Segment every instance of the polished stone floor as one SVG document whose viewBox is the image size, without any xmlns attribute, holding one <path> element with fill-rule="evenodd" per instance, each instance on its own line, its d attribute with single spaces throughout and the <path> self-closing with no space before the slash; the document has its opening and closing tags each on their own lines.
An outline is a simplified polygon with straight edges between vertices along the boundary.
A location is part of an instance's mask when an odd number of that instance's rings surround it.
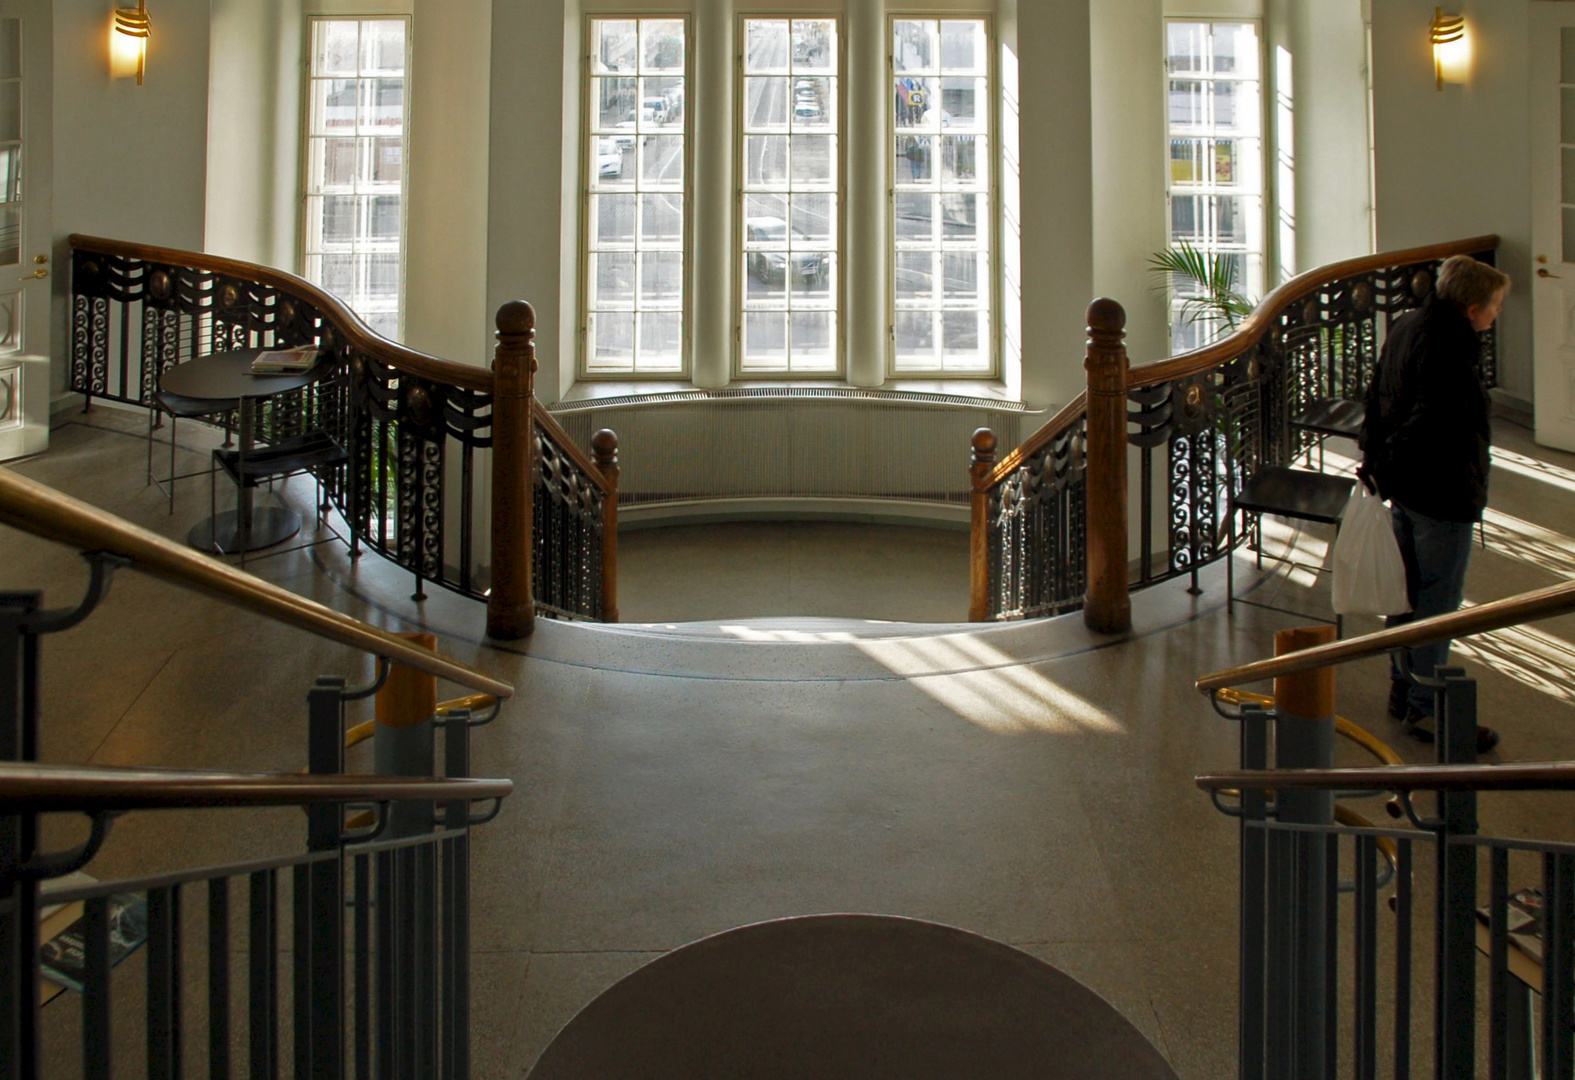
<svg viewBox="0 0 1575 1080">
<path fill-rule="evenodd" d="M 1194 773 L 1235 764 L 1238 732 L 1190 688 L 1198 674 L 1268 655 L 1274 631 L 1305 620 L 1250 606 L 1225 614 L 1223 573 L 1211 567 L 1196 598 L 1175 582 L 1134 596 L 1134 633 L 1120 640 L 1092 635 L 1074 618 L 984 628 L 890 623 L 892 611 L 711 609 L 703 624 L 679 621 L 720 561 L 702 533 L 662 551 L 661 573 L 636 583 L 638 559 L 624 566 L 625 595 L 638 598 L 641 622 L 614 627 L 545 623 L 526 644 L 483 645 L 481 607 L 438 590 L 420 607 L 408 600 L 410 577 L 372 556 L 351 564 L 338 544 L 257 560 L 248 569 L 380 626 L 438 632 L 444 652 L 516 682 L 519 694 L 475 740 L 475 774 L 512 777 L 517 793 L 475 840 L 475 1042 L 479 1077 L 521 1077 L 556 1030 L 600 990 L 667 949 L 751 921 L 818 912 L 887 912 L 949 923 L 1018 946 L 1058 966 L 1113 1002 L 1189 1080 L 1212 1080 L 1235 1070 L 1236 830 L 1192 784 Z M 305 692 L 317 673 L 366 677 L 369 659 L 132 573 L 120 573 L 98 615 L 44 645 L 43 758 L 56 761 L 295 771 L 305 763 Z M 1467 595 L 1475 603 L 1568 579 L 1575 570 L 1575 457 L 1534 448 L 1527 433 L 1501 424 L 1485 550 L 1475 553 Z M 1459 654 L 1480 683 L 1484 715 L 1504 732 L 1495 760 L 1575 759 L 1575 617 L 1463 642 Z M 48 453 L 17 465 L 18 471 L 173 537 L 207 515 L 207 483 L 185 481 L 172 517 L 143 478 L 142 418 L 104 408 L 62 418 Z M 297 811 L 133 815 L 120 822 L 92 872 L 103 878 L 293 850 L 305 833 Z M 43 588 L 55 606 L 74 601 L 87 577 L 79 557 L 67 549 L 0 527 L 0 589 Z M 1371 659 L 1340 671 L 1339 710 L 1390 739 L 1408 760 L 1428 761 L 1431 749 L 1404 741 L 1384 715 L 1385 664 Z M 791 529 L 801 594 L 847 595 L 848 538 L 834 530 Z M 1482 803 L 1485 829 L 1575 839 L 1569 800 L 1505 795 Z M 1283 569 L 1255 582 L 1244 558 L 1237 588 L 1310 614 L 1327 613 L 1327 578 Z M 958 556 L 947 536 L 894 553 L 907 580 L 951 580 Z M 65 1059 L 76 1019 L 70 994 L 45 1008 L 51 1062 Z M 1321 556 L 1324 537 L 1280 530 L 1282 540 Z M 309 508 L 310 489 L 297 481 L 282 497 Z M 206 435 L 187 426 L 181 436 L 199 451 Z M 138 959 L 119 970 L 139 980 Z"/>
</svg>

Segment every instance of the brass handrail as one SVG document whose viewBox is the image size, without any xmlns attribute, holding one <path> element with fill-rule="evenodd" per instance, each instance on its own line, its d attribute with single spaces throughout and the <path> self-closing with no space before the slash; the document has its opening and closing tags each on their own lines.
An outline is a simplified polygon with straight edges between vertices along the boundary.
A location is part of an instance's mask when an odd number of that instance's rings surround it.
<svg viewBox="0 0 1575 1080">
<path fill-rule="evenodd" d="M 1545 618 L 1575 610 L 1575 582 L 1568 582 L 1396 627 L 1204 675 L 1197 680 L 1194 687 L 1204 693 L 1382 654 L 1397 648 L 1411 647 L 1446 638 L 1459 638 Z"/>
<path fill-rule="evenodd" d="M 1496 235 L 1484 236 L 1359 257 L 1318 267 L 1293 278 L 1268 294 L 1232 334 L 1201 349 L 1129 368 L 1127 380 L 1128 391 L 1158 384 L 1206 371 L 1236 357 L 1255 345 L 1289 305 L 1342 278 L 1395 266 L 1426 262 L 1456 254 L 1473 254 L 1498 248 L 1501 239 Z M 975 491 L 988 491 L 1010 476 L 1025 460 L 1067 429 L 1086 409 L 1086 392 L 1081 393 L 975 482 Z"/>
<path fill-rule="evenodd" d="M 1417 765 L 1349 768 L 1258 770 L 1205 773 L 1194 777 L 1198 787 L 1207 791 L 1299 788 L 1327 790 L 1411 792 L 1416 791 L 1498 791 L 1575 790 L 1575 761 L 1559 761 L 1480 765 Z"/>
<path fill-rule="evenodd" d="M 512 793 L 514 783 L 507 779 L 460 779 L 338 774 L 287 774 L 0 763 L 0 813 L 84 812 L 89 813 L 185 808 L 253 807 L 414 800 L 455 800 L 500 799 Z"/>
<path fill-rule="evenodd" d="M 1360 746 L 1379 761 L 1387 765 L 1401 765 L 1406 763 L 1390 746 L 1365 729 L 1345 717 L 1335 715 L 1336 734 Z M 1223 704 L 1237 705 L 1249 703 L 1265 706 L 1273 706 L 1273 697 L 1236 689 L 1224 689 L 1219 694 L 1219 699 Z"/>
<path fill-rule="evenodd" d="M 128 559 L 133 568 L 176 585 L 198 591 L 326 639 L 380 656 L 475 690 L 506 698 L 513 696 L 513 685 L 420 647 L 407 640 L 291 592 L 6 469 L 0 467 L 0 523 L 86 551 L 103 551 Z"/>
<path fill-rule="evenodd" d="M 331 319 L 337 331 L 352 344 L 376 360 L 419 377 L 484 393 L 494 392 L 493 373 L 487 367 L 464 365 L 413 350 L 391 341 L 374 332 L 340 300 L 303 278 L 271 267 L 202 253 L 72 233 L 67 240 L 73 249 L 207 271 L 274 286 L 305 299 Z"/>
</svg>

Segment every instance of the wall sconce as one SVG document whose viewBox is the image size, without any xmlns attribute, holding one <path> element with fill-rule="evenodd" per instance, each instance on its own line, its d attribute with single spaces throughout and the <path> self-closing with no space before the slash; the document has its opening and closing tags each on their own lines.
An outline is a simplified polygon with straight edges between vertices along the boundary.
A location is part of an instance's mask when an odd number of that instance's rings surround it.
<svg viewBox="0 0 1575 1080">
<path fill-rule="evenodd" d="M 145 0 L 138 0 L 137 8 L 117 8 L 114 13 L 111 31 L 110 52 L 110 68 L 112 78 L 126 78 L 134 75 L 139 86 L 143 83 L 144 68 L 147 42 L 151 34 L 151 23 L 145 8 Z"/>
<path fill-rule="evenodd" d="M 1463 83 L 1468 80 L 1471 57 L 1471 46 L 1464 17 L 1460 15 L 1445 15 L 1441 8 L 1436 8 L 1431 27 L 1431 39 L 1438 91 L 1442 91 L 1445 82 Z"/>
</svg>

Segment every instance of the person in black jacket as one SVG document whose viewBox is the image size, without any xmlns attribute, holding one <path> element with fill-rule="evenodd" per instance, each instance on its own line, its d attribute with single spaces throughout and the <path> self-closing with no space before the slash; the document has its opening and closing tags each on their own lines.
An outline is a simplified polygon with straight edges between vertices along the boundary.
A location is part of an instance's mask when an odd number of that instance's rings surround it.
<svg viewBox="0 0 1575 1080">
<path fill-rule="evenodd" d="M 1388 618 L 1389 627 L 1454 611 L 1461 604 L 1474 524 L 1481 519 L 1487 500 L 1490 440 L 1490 399 L 1479 375 L 1480 333 L 1492 327 L 1499 314 L 1511 280 L 1499 270 L 1466 256 L 1453 256 L 1442 265 L 1435 291 L 1421 308 L 1405 314 L 1391 326 L 1367 394 L 1360 443 L 1364 460 L 1357 474 L 1391 502 L 1394 528 L 1406 569 L 1412 612 Z M 1391 672 L 1390 714 L 1403 722 L 1407 733 L 1422 741 L 1433 741 L 1433 692 L 1407 680 L 1397 658 Z M 1405 650 L 1410 671 L 1427 678 L 1448 660 L 1450 640 Z M 1477 751 L 1486 752 L 1498 743 L 1498 734 L 1488 727 L 1477 728 Z"/>
</svg>

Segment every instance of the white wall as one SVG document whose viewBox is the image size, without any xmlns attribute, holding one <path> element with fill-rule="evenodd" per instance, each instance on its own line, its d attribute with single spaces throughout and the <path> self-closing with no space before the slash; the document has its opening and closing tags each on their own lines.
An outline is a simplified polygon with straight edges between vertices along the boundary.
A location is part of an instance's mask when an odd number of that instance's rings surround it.
<svg viewBox="0 0 1575 1080">
<path fill-rule="evenodd" d="M 1020 74 L 1023 207 L 1021 227 L 1023 399 L 1035 408 L 1064 403 L 1083 389 L 1087 307 L 1094 296 L 1093 278 L 1092 169 L 1090 18 L 1087 0 L 1003 0 L 1001 23 L 1005 45 L 1016 50 Z"/>
<path fill-rule="evenodd" d="M 1376 172 L 1378 248 L 1384 250 L 1496 232 L 1502 239 L 1498 264 L 1516 281 L 1500 323 L 1500 387 L 1519 398 L 1532 399 L 1532 346 L 1530 316 L 1530 209 L 1528 121 L 1529 0 L 1463 0 L 1454 8 L 1466 16 L 1476 46 L 1470 83 L 1436 89 L 1427 29 L 1436 5 L 1428 0 L 1372 0 L 1375 95 Z"/>
<path fill-rule="evenodd" d="M 1298 272 L 1371 252 L 1368 126 L 1366 31 L 1360 0 L 1285 0 L 1286 30 L 1285 43 L 1294 60 L 1294 79 L 1289 105 L 1294 111 L 1295 213 Z"/>
<path fill-rule="evenodd" d="M 53 7 L 53 103 L 52 226 L 56 267 L 67 263 L 67 235 L 77 233 L 197 250 L 203 245 L 207 144 L 207 88 L 209 65 L 209 0 L 161 0 L 156 17 L 156 37 L 148 48 L 144 84 L 109 77 L 109 30 L 114 4 L 98 0 L 55 0 Z M 52 388 L 57 395 L 66 387 L 69 348 L 67 274 L 56 273 L 51 308 Z"/>
<path fill-rule="evenodd" d="M 1169 355 L 1165 292 L 1153 288 L 1159 279 L 1147 269 L 1147 258 L 1167 245 L 1165 189 L 1166 99 L 1163 71 L 1164 33 L 1162 0 L 1101 0 L 1091 6 L 1093 274 L 1094 294 L 1115 298 L 1127 311 L 1127 345 L 1132 364 L 1153 362 Z"/>
<path fill-rule="evenodd" d="M 459 363 L 485 365 L 490 361 L 489 334 L 491 311 L 487 306 L 489 85 L 491 69 L 489 60 L 492 0 L 417 0 L 413 31 L 412 107 L 408 191 L 405 344 Z"/>
<path fill-rule="evenodd" d="M 108 69 L 108 34 L 114 4 L 103 0 L 56 0 L 54 7 L 54 227 L 57 235 L 75 232 L 198 250 L 203 244 L 206 177 L 209 52 L 209 0 L 161 0 L 155 15 L 156 35 L 149 46 L 144 86 L 137 86 L 134 79 L 112 80 Z"/>
<path fill-rule="evenodd" d="M 278 0 L 267 4 L 249 0 L 211 0 L 211 41 L 204 251 L 293 271 L 297 269 L 301 131 L 301 71 L 304 23 L 300 0 Z"/>
<path fill-rule="evenodd" d="M 545 401 L 554 401 L 567 386 L 575 365 L 574 245 L 577 237 L 577 133 L 579 126 L 579 9 L 574 0 L 498 0 L 492 10 L 490 156 L 486 309 L 491 312 L 513 298 L 530 300 L 537 315 L 538 393 Z"/>
</svg>

